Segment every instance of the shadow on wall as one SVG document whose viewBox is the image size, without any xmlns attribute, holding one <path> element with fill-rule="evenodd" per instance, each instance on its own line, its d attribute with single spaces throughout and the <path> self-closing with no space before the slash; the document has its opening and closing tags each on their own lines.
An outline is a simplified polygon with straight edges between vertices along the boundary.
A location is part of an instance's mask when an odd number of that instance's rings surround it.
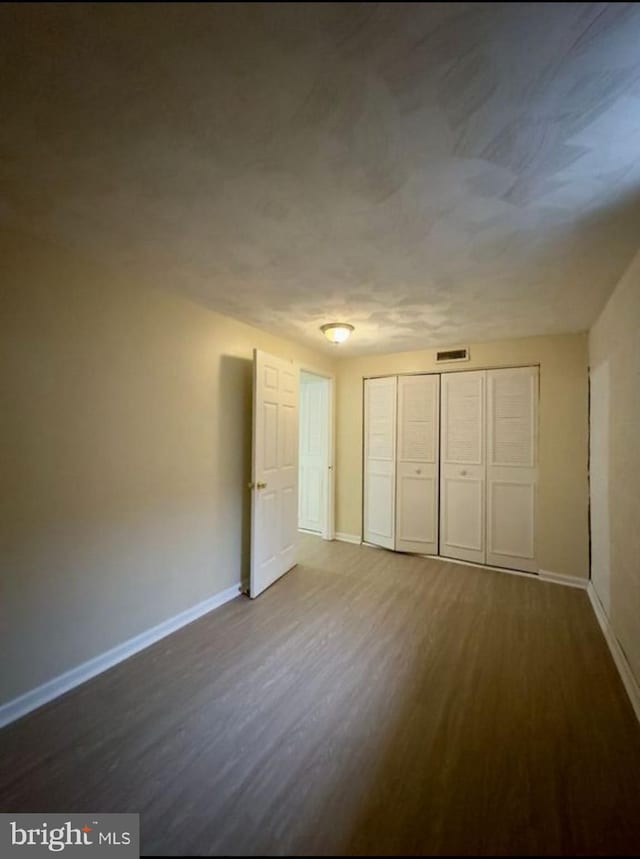
<svg viewBox="0 0 640 859">
<path fill-rule="evenodd" d="M 251 477 L 252 409 L 253 363 L 251 359 L 223 354 L 220 359 L 218 387 L 218 455 L 217 472 L 219 484 L 223 489 L 225 509 L 219 511 L 218 517 L 226 532 L 234 536 L 234 544 L 240 548 L 233 556 L 240 558 L 239 576 L 243 587 L 248 587 L 249 581 L 251 509 L 251 492 L 248 487 Z"/>
</svg>

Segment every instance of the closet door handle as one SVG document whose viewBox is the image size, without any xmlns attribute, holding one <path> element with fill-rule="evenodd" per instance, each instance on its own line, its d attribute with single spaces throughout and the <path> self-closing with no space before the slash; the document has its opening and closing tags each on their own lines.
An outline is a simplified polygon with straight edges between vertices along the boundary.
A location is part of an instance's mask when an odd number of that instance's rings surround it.
<svg viewBox="0 0 640 859">
<path fill-rule="evenodd" d="M 467 470 L 463 469 L 460 471 L 460 475 L 462 476 L 466 476 L 467 474 Z"/>
</svg>

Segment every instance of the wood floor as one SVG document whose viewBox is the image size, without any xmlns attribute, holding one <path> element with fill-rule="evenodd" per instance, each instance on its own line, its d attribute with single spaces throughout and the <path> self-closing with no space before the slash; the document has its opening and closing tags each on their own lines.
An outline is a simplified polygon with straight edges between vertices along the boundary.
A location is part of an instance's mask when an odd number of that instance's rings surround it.
<svg viewBox="0 0 640 859">
<path fill-rule="evenodd" d="M 144 855 L 325 854 L 637 854 L 640 849 L 640 731 L 584 592 L 516 576 L 304 537 L 301 564 L 253 603 L 243 596 L 0 732 L 0 794 L 2 811 L 131 811 L 140 813 Z"/>
</svg>

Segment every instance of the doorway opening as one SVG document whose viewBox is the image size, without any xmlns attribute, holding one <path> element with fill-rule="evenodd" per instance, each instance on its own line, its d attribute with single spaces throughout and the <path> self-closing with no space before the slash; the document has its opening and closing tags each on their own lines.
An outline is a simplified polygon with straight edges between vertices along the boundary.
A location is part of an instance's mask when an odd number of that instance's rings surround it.
<svg viewBox="0 0 640 859">
<path fill-rule="evenodd" d="M 333 394 L 332 379 L 306 370 L 301 370 L 299 380 L 298 489 L 298 529 L 303 532 L 315 534 L 327 539 L 333 539 L 333 495 L 332 402 Z"/>
</svg>

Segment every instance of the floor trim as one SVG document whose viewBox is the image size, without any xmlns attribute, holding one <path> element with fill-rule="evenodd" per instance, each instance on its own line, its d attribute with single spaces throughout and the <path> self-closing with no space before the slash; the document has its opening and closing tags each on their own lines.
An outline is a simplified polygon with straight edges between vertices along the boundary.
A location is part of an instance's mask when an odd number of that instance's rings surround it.
<svg viewBox="0 0 640 859">
<path fill-rule="evenodd" d="M 553 572 L 540 569 L 538 572 L 538 577 L 543 581 L 550 582 L 570 587 L 578 588 L 584 590 L 588 589 L 589 583 L 588 579 Z"/>
<path fill-rule="evenodd" d="M 335 540 L 338 541 L 347 543 L 360 545 L 362 541 L 361 537 L 358 535 L 341 532 L 335 532 Z"/>
<path fill-rule="evenodd" d="M 0 728 L 20 718 L 86 681 L 110 668 L 238 596 L 240 592 L 240 583 L 224 590 L 132 638 L 6 703 L 0 707 Z"/>
<path fill-rule="evenodd" d="M 593 586 L 590 581 L 587 591 L 591 604 L 604 636 L 637 718 L 640 723 L 640 687 L 636 679 L 602 605 Z"/>
</svg>

